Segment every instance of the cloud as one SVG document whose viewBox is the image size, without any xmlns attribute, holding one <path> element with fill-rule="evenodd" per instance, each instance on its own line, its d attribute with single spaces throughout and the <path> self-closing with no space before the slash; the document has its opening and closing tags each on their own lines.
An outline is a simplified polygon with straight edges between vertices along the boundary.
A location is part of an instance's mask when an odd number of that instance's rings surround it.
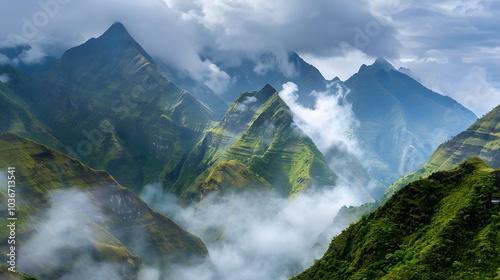
<svg viewBox="0 0 500 280">
<path fill-rule="evenodd" d="M 313 110 L 303 106 L 297 102 L 297 98 L 298 86 L 291 82 L 288 82 L 283 85 L 283 89 L 279 93 L 280 97 L 285 101 L 295 115 L 294 120 L 300 129 L 312 139 L 320 151 L 325 154 L 333 147 L 342 147 L 348 152 L 354 155 L 360 156 L 361 152 L 357 140 L 353 137 L 352 133 L 355 127 L 359 125 L 355 117 L 350 104 L 344 101 L 344 97 L 350 92 L 342 87 L 338 83 L 334 82 L 329 84 L 326 92 L 314 92 L 312 93 L 316 100 Z"/>
<path fill-rule="evenodd" d="M 486 66 L 481 66 L 475 63 L 468 63 L 463 61 L 460 57 L 450 56 L 446 59 L 443 53 L 442 59 L 437 61 L 427 59 L 413 60 L 400 64 L 411 69 L 412 73 L 417 76 L 420 82 L 431 89 L 439 93 L 452 97 L 466 107 L 473 111 L 476 115 L 481 116 L 500 104 L 500 91 L 498 85 L 498 77 L 494 77 L 490 67 Z"/>
<path fill-rule="evenodd" d="M 213 273 L 211 264 L 206 264 L 195 267 L 178 267 L 172 274 L 171 279 L 221 280 L 238 279 L 242 280 L 265 279 L 287 279 L 310 266 L 317 255 L 311 254 L 320 234 L 332 224 L 333 219 L 342 205 L 358 205 L 367 200 L 352 189 L 345 186 L 331 187 L 316 191 L 308 191 L 290 199 L 269 194 L 257 194 L 253 192 L 234 194 L 228 194 L 223 197 L 209 196 L 198 205 L 186 208 L 166 209 L 162 196 L 161 189 L 150 185 L 145 191 L 149 194 L 141 197 L 152 206 L 167 213 L 189 231 L 201 237 L 207 246 L 213 263 L 217 270 L 217 274 Z M 339 228 L 336 232 L 329 232 L 329 237 L 338 232 Z M 172 196 L 167 197 L 171 203 Z"/>
<path fill-rule="evenodd" d="M 354 45 L 355 27 L 362 27 L 375 18 L 370 12 L 368 1 L 354 3 L 349 1 L 291 1 L 280 0 L 271 2 L 262 0 L 256 1 L 237 1 L 224 0 L 216 1 L 196 0 L 188 4 L 178 0 L 166 0 L 170 7 L 181 12 L 186 20 L 197 22 L 215 35 L 214 44 L 218 50 L 235 50 L 249 52 L 267 52 L 271 50 L 289 50 L 301 52 L 309 52 L 317 54 L 333 54 L 342 42 Z M 393 26 L 386 26 L 366 49 L 366 53 L 382 52 L 386 55 L 392 57 L 397 56 L 397 51 L 391 47 L 396 45 Z M 389 47 L 380 48 L 384 44 Z"/>
<path fill-rule="evenodd" d="M 154 57 L 162 59 L 176 67 L 187 70 L 195 77 L 205 80 L 208 86 L 220 92 L 228 81 L 228 76 L 214 65 L 223 68 L 222 63 L 260 56 L 265 53 L 272 53 L 278 68 L 289 78 L 296 74 L 292 65 L 287 60 L 287 51 L 294 51 L 318 55 L 341 55 L 341 44 L 354 45 L 355 29 L 364 27 L 367 23 L 376 19 L 369 9 L 368 0 L 363 0 L 362 4 L 344 0 L 334 2 L 326 0 L 314 1 L 234 1 L 228 0 L 210 1 L 146 0 L 142 1 L 94 0 L 85 1 L 63 0 L 50 0 L 34 1 L 22 0 L 5 3 L 4 10 L 10 11 L 1 19 L 6 24 L 0 25 L 0 39 L 3 45 L 16 45 L 29 43 L 40 46 L 47 55 L 60 55 L 61 50 L 83 43 L 91 37 L 98 36 L 115 21 L 122 21 L 135 39 Z M 371 55 L 384 55 L 388 57 L 397 57 L 395 27 L 387 24 L 363 51 Z M 255 71 L 265 73 L 266 65 L 257 61 Z"/>
<path fill-rule="evenodd" d="M 52 206 L 42 217 L 38 217 L 36 221 L 36 233 L 27 240 L 25 240 L 19 250 L 19 271 L 29 274 L 36 275 L 43 271 L 50 271 L 54 269 L 60 269 L 64 267 L 72 267 L 68 275 L 72 277 L 67 279 L 85 279 L 78 276 L 82 271 L 82 265 L 85 267 L 99 267 L 100 264 L 92 262 L 90 256 L 81 253 L 91 246 L 91 239 L 96 237 L 96 233 L 91 229 L 85 217 L 91 217 L 96 220 L 102 220 L 102 216 L 92 208 L 91 202 L 87 195 L 81 192 L 75 191 L 70 191 L 51 196 L 54 202 Z M 81 252 L 73 262 L 69 263 L 63 258 L 61 253 L 66 250 L 76 250 Z"/>
<path fill-rule="evenodd" d="M 32 64 L 37 64 L 42 62 L 43 60 L 47 55 L 43 49 L 40 45 L 35 44 L 33 45 L 32 45 L 30 49 L 22 51 L 20 55 L 14 60 L 14 63 L 18 64 L 16 63 L 22 62 L 29 65 Z"/>
<path fill-rule="evenodd" d="M 284 51 L 276 51 L 272 53 L 267 53 L 262 55 L 258 57 L 254 57 L 253 60 L 255 64 L 254 68 L 254 72 L 260 75 L 264 75 L 273 70 L 278 70 L 287 78 L 293 78 L 299 75 L 298 70 L 294 64 L 289 60 L 289 56 L 288 52 Z"/>
<path fill-rule="evenodd" d="M 343 45 L 342 55 L 330 57 L 324 57 L 311 54 L 299 54 L 304 60 L 318 68 L 326 79 L 330 80 L 336 77 L 344 81 L 351 77 L 355 73 L 356 73 L 362 64 L 370 65 L 375 59 L 367 55 L 360 50 L 347 45 Z"/>
<path fill-rule="evenodd" d="M 253 103 L 257 101 L 257 98 L 253 96 L 247 96 L 242 102 L 238 103 L 238 104 L 235 109 L 237 111 L 246 111 L 249 107 Z"/>
</svg>

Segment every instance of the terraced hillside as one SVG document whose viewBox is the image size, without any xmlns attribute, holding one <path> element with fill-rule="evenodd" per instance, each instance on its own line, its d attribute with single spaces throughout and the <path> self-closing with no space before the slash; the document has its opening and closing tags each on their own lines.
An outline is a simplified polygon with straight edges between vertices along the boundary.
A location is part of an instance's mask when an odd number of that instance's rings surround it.
<svg viewBox="0 0 500 280">
<path fill-rule="evenodd" d="M 186 265 L 200 263 L 209 257 L 206 247 L 200 239 L 185 231 L 167 217 L 153 210 L 129 190 L 122 187 L 106 171 L 97 171 L 88 167 L 80 162 L 43 145 L 39 144 L 13 133 L 7 133 L 0 136 L 0 165 L 3 173 L 8 166 L 15 167 L 17 208 L 16 240 L 23 240 L 17 247 L 18 260 L 17 271 L 23 272 L 41 279 L 58 279 L 62 276 L 80 275 L 85 271 L 94 277 L 101 279 L 135 279 L 140 270 L 146 267 L 157 268 L 165 274 L 173 265 L 180 264 Z M 7 252 L 8 229 L 5 225 L 0 228 L 0 250 Z M 2 186 L 0 194 L 1 201 L 7 201 L 7 193 L 6 186 Z M 0 209 L 0 215 L 7 217 L 7 207 Z"/>
</svg>

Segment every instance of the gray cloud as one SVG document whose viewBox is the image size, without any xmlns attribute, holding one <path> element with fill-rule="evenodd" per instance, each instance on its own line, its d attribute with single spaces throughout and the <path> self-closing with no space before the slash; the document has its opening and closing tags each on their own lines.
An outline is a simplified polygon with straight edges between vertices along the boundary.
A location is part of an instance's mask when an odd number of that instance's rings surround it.
<svg viewBox="0 0 500 280">
<path fill-rule="evenodd" d="M 498 27 L 498 19 L 500 15 L 500 5 L 498 1 L 492 0 L 452 1 L 415 1 L 403 0 L 398 2 L 400 8 L 397 13 L 386 13 L 386 18 L 399 28 L 397 38 L 404 43 L 400 50 L 401 61 L 393 60 L 394 64 L 410 68 L 420 79 L 423 84 L 438 92 L 452 97 L 479 115 L 483 114 L 500 103 L 500 77 L 492 75 L 500 70 L 500 55 L 498 51 L 500 44 L 500 31 Z M 372 10 L 375 15 L 384 9 L 384 5 L 392 0 L 373 0 L 376 4 L 372 5 Z"/>
<path fill-rule="evenodd" d="M 244 57 L 261 57 L 261 53 L 274 53 L 274 61 L 255 60 L 255 72 L 264 73 L 276 63 L 285 75 L 293 76 L 293 70 L 283 59 L 279 59 L 285 51 L 296 51 L 310 60 L 331 78 L 336 75 L 346 78 L 356 70 L 352 63 L 366 62 L 377 56 L 383 56 L 398 64 L 398 57 L 409 69 L 421 61 L 437 61 L 459 56 L 465 63 L 485 69 L 488 74 L 500 71 L 499 62 L 500 31 L 497 24 L 500 11 L 500 4 L 494 0 L 454 1 L 365 0 L 356 2 L 344 0 L 334 1 L 262 1 L 200 0 L 192 1 L 170 0 L 121 1 L 115 0 L 48 0 L 34 1 L 22 0 L 3 3 L 0 30 L 0 46 L 12 45 L 29 42 L 34 49 L 20 57 L 27 63 L 36 63 L 44 54 L 59 55 L 61 51 L 99 35 L 115 21 L 122 21 L 132 34 L 147 51 L 178 68 L 186 70 L 217 92 L 222 92 L 231 81 L 229 76 L 218 67 L 222 64 L 236 64 Z M 425 70 L 436 75 L 440 73 L 430 67 Z M 499 82 L 494 79 L 490 84 L 496 89 Z M 444 64 L 447 70 L 452 71 L 453 64 Z M 422 77 L 423 84 L 436 85 Z M 451 91 L 443 93 L 455 97 Z M 458 80 L 466 79 L 467 73 Z M 0 61 L 5 62 L 5 56 Z"/>
<path fill-rule="evenodd" d="M 29 61 L 35 62 L 34 58 L 44 54 L 59 55 L 61 50 L 82 43 L 89 38 L 98 36 L 115 21 L 122 21 L 130 32 L 147 51 L 173 65 L 187 70 L 194 76 L 204 80 L 206 85 L 217 91 L 222 91 L 231 79 L 215 65 L 270 52 L 275 53 L 277 57 L 286 51 L 294 51 L 322 56 L 338 55 L 342 53 L 341 44 L 354 46 L 357 29 L 365 30 L 367 24 L 376 19 L 369 10 L 368 0 L 355 3 L 346 0 L 334 1 L 249 1 L 190 1 L 166 0 L 126 1 L 108 0 L 104 1 L 92 0 L 87 1 L 75 0 L 48 0 L 34 1 L 22 0 L 3 3 L 2 11 L 9 11 L 2 16 L 2 22 L 9 23 L 0 25 L 0 40 L 2 46 L 29 43 L 38 51 L 35 57 L 27 57 Z M 370 55 L 383 55 L 387 57 L 398 57 L 398 52 L 394 26 L 385 25 L 363 50 Z M 280 66 L 286 75 L 292 75 L 287 67 Z M 212 57 L 212 61 L 205 60 L 207 54 Z"/>
</svg>

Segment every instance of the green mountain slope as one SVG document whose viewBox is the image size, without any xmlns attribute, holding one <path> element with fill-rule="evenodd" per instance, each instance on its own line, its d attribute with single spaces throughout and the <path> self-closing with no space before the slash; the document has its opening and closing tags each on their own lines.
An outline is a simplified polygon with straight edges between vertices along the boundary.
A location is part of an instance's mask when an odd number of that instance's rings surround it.
<svg viewBox="0 0 500 280">
<path fill-rule="evenodd" d="M 267 85 L 257 92 L 244 93 L 232 104 L 221 122 L 206 132 L 203 138 L 188 156 L 175 182 L 171 183 L 166 175 L 164 185 L 173 185 L 168 191 L 178 194 L 187 199 L 201 198 L 209 191 L 220 189 L 225 185 L 243 186 L 247 183 L 261 189 L 267 189 L 271 187 L 280 194 L 284 196 L 292 196 L 313 185 L 321 186 L 334 184 L 335 174 L 328 166 L 323 156 L 318 150 L 312 141 L 295 125 L 289 108 L 281 99 L 275 89 Z M 248 174 L 245 178 L 231 178 L 228 172 L 219 172 L 223 167 L 233 169 Z"/>
<path fill-rule="evenodd" d="M 15 90 L 9 86 L 12 83 L 18 83 L 18 81 L 23 79 L 19 73 L 9 65 L 2 65 L 0 68 L 0 73 L 8 74 L 10 82 L 8 83 L 0 83 L 0 119 L 2 120 L 0 123 L 0 132 L 12 131 L 29 138 L 34 139 L 42 143 L 55 147 L 62 148 L 63 146 L 53 135 L 47 126 L 37 119 L 30 107 L 26 102 L 16 94 Z"/>
<path fill-rule="evenodd" d="M 453 170 L 433 173 L 429 178 L 415 181 L 405 187 L 392 196 L 384 205 L 345 230 L 333 240 L 323 258 L 319 260 L 307 270 L 292 279 L 500 279 L 500 205 L 497 201 L 500 197 L 500 171 L 491 168 L 479 158 L 472 158 Z"/>
<path fill-rule="evenodd" d="M 356 134 L 366 153 L 366 166 L 371 167 L 367 170 L 371 176 L 387 186 L 394 182 L 403 175 L 416 169 L 424 164 L 436 147 L 441 143 L 465 129 L 476 120 L 476 116 L 451 98 L 440 95 L 428 89 L 410 77 L 396 70 L 386 61 L 378 58 L 372 66 L 363 65 L 360 70 L 345 82 L 345 86 L 351 90 L 346 99 L 352 104 L 352 109 L 360 124 Z"/>
<path fill-rule="evenodd" d="M 16 84 L 16 93 L 30 105 L 34 114 L 42 122 L 53 132 L 54 137 L 64 144 L 64 148 L 59 150 L 72 156 L 95 168 L 108 170 L 120 183 L 137 189 L 153 179 L 162 171 L 169 172 L 182 163 L 183 155 L 187 154 L 198 141 L 203 131 L 211 122 L 211 111 L 188 93 L 163 77 L 155 62 L 129 34 L 122 24 L 116 22 L 100 38 L 92 38 L 82 45 L 66 51 L 63 56 L 54 62 L 48 71 L 35 74 L 23 83 Z"/>
<path fill-rule="evenodd" d="M 111 273 L 99 276 L 103 279 L 113 279 L 112 275 L 118 275 L 123 279 L 135 279 L 139 270 L 145 266 L 163 269 L 164 273 L 174 264 L 186 265 L 199 263 L 208 257 L 207 249 L 200 239 L 185 231 L 167 217 L 151 209 L 131 192 L 118 184 L 107 172 L 94 170 L 63 154 L 13 133 L 7 133 L 0 136 L 0 166 L 4 172 L 9 165 L 15 167 L 17 208 L 16 239 L 21 241 L 17 247 L 18 261 L 17 270 L 44 279 L 54 279 L 77 272 L 83 263 L 89 263 L 85 270 L 92 271 L 89 267 L 95 267 L 95 273 Z M 4 225 L 0 230 L 0 250 L 7 253 L 8 228 Z M 6 182 L 2 182 L 0 196 L 1 201 L 7 201 Z M 0 209 L 0 215 L 8 217 L 7 208 Z"/>
<path fill-rule="evenodd" d="M 427 163 L 414 172 L 405 176 L 389 187 L 386 192 L 386 196 L 389 196 L 406 184 L 419 178 L 427 176 L 433 172 L 444 170 L 448 170 L 456 166 L 462 161 L 471 157 L 479 157 L 494 168 L 500 168 L 500 107 L 497 107 L 471 125 L 470 127 L 448 141 L 440 145 L 432 155 Z"/>
</svg>

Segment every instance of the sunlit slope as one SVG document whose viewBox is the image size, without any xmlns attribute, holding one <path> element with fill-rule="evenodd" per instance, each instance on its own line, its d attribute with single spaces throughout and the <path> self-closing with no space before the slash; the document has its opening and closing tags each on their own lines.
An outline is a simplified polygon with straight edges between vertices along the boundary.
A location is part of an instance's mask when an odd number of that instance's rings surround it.
<svg viewBox="0 0 500 280">
<path fill-rule="evenodd" d="M 259 91 L 241 94 L 239 98 L 232 104 L 221 122 L 207 131 L 202 139 L 188 156 L 178 178 L 173 184 L 169 191 L 190 199 L 203 197 L 207 191 L 212 191 L 220 188 L 221 184 L 240 186 L 248 179 L 254 187 L 264 189 L 272 188 L 283 196 L 292 196 L 313 185 L 322 186 L 334 184 L 335 174 L 328 166 L 323 156 L 318 150 L 310 138 L 305 135 L 295 124 L 289 108 L 281 99 L 275 89 L 267 85 Z M 247 178 L 231 178 L 227 176 L 221 177 L 221 172 L 213 172 L 221 169 L 221 164 L 227 168 L 237 169 L 244 173 L 248 174 Z M 165 185 L 169 185 L 168 178 L 165 178 Z"/>
</svg>

